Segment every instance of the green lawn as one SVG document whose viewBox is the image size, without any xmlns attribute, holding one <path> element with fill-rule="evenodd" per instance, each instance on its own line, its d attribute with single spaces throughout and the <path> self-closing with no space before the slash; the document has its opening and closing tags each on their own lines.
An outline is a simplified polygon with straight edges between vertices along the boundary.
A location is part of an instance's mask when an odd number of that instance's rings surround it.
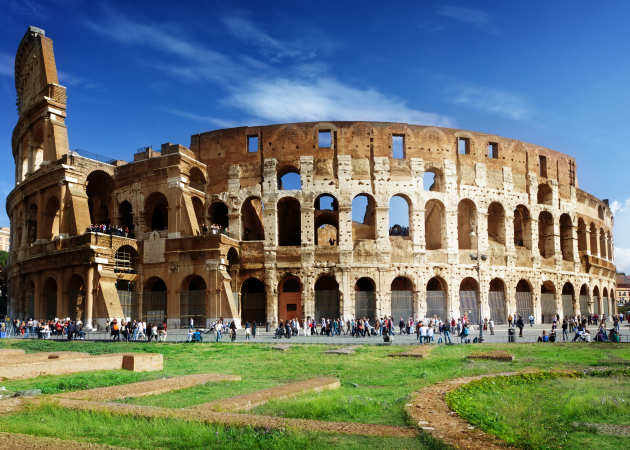
<svg viewBox="0 0 630 450">
<path fill-rule="evenodd" d="M 630 448 L 630 438 L 597 433 L 592 424 L 613 424 L 630 426 L 630 369 L 620 369 L 606 376 L 594 376 L 562 377 L 546 375 L 526 375 L 514 377 L 503 377 L 471 383 L 448 395 L 447 399 L 451 407 L 472 423 L 514 445 L 526 448 L 587 448 L 610 449 Z"/>
<path fill-rule="evenodd" d="M 292 381 L 327 375 L 339 377 L 341 389 L 315 394 L 305 394 L 293 399 L 271 402 L 256 409 L 254 413 L 325 420 L 402 425 L 407 425 L 404 406 L 411 393 L 427 385 L 449 378 L 533 367 L 543 369 L 593 367 L 599 366 L 622 367 L 630 364 L 630 347 L 619 344 L 559 344 L 555 345 L 513 344 L 484 345 L 484 350 L 508 350 L 515 354 L 515 362 L 467 361 L 465 355 L 480 348 L 473 345 L 439 346 L 426 359 L 390 358 L 388 354 L 409 349 L 405 347 L 360 346 L 354 355 L 330 355 L 322 352 L 330 347 L 322 345 L 292 345 L 287 352 L 279 352 L 264 344 L 152 344 L 36 341 L 3 341 L 0 346 L 10 345 L 32 351 L 74 350 L 95 354 L 113 352 L 161 352 L 165 358 L 165 370 L 158 373 L 134 373 L 119 370 L 61 376 L 49 376 L 36 379 L 0 383 L 10 390 L 40 388 L 47 394 L 192 373 L 216 372 L 242 375 L 242 382 L 213 383 L 160 395 L 140 398 L 126 401 L 140 404 L 169 407 L 183 407 L 237 395 Z M 47 409 L 29 411 L 29 434 L 46 434 L 46 423 L 56 420 Z M 137 419 L 136 430 L 155 446 L 173 446 L 161 441 L 164 437 L 151 438 L 153 432 L 148 431 L 156 421 Z M 18 416 L 0 417 L 0 429 L 18 431 Z M 343 437 L 312 436 L 301 448 L 318 447 L 329 439 L 347 439 Z M 248 441 L 257 431 L 251 431 L 236 434 L 233 447 L 249 446 Z M 131 421 L 113 416 L 107 419 L 99 418 L 98 423 L 126 423 Z M 71 437 L 89 435 L 102 442 L 97 433 L 80 431 L 73 428 Z M 286 439 L 301 442 L 292 435 L 274 432 L 272 441 Z M 175 428 L 191 425 L 169 420 Z M 95 416 L 84 412 L 72 412 L 80 417 Z M 378 439 L 364 445 L 377 448 Z M 196 446 L 182 439 L 182 447 Z M 364 442 L 352 437 L 351 443 Z M 416 438 L 415 444 L 427 445 Z M 215 432 L 217 427 L 204 427 Z M 117 431 L 119 425 L 110 425 Z"/>
</svg>

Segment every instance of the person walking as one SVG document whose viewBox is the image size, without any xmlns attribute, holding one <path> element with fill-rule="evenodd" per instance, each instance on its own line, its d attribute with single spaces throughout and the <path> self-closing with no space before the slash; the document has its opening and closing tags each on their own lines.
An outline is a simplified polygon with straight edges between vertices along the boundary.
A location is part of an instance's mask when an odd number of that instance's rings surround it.
<svg viewBox="0 0 630 450">
<path fill-rule="evenodd" d="M 220 342 L 222 338 L 222 327 L 223 327 L 222 323 L 218 322 L 215 327 L 216 336 L 215 338 L 215 342 Z"/>
<path fill-rule="evenodd" d="M 492 335 L 494 335 L 494 322 L 492 318 L 491 318 L 488 323 L 491 336 Z"/>
<path fill-rule="evenodd" d="M 566 318 L 563 319 L 562 328 L 562 333 L 563 341 L 565 341 L 569 339 L 568 332 L 568 323 L 566 319 Z"/>
<path fill-rule="evenodd" d="M 245 325 L 245 339 L 246 341 L 250 340 L 251 330 L 250 326 L 250 322 L 248 320 Z"/>
<path fill-rule="evenodd" d="M 523 329 L 524 325 L 522 317 L 519 315 L 518 319 L 516 324 L 519 329 L 519 337 L 523 337 Z"/>
</svg>

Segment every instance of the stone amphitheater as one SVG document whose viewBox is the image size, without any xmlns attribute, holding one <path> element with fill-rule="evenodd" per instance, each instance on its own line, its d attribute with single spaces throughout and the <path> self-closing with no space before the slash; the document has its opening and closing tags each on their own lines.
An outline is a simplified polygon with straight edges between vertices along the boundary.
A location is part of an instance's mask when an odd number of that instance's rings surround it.
<svg viewBox="0 0 630 450">
<path fill-rule="evenodd" d="M 166 320 L 170 327 L 186 326 L 191 319 L 200 327 L 218 318 L 274 324 L 281 320 L 329 317 L 450 317 L 491 318 L 503 324 L 509 314 L 534 315 L 537 322 L 550 321 L 553 315 L 610 314 L 615 310 L 615 272 L 612 237 L 613 217 L 607 202 L 579 189 L 575 158 L 540 146 L 490 134 L 401 123 L 363 122 L 312 122 L 217 130 L 191 136 L 190 147 L 167 143 L 158 150 L 143 147 L 129 162 L 112 160 L 69 148 L 66 125 L 66 88 L 59 85 L 51 39 L 40 29 L 30 26 L 19 46 L 14 64 L 19 117 L 12 139 L 16 183 L 6 202 L 11 223 L 10 310 L 14 317 L 82 319 L 88 326 L 103 325 L 109 317 L 139 317 L 151 322 Z M 100 232 L 92 224 L 113 226 L 113 231 Z"/>
</svg>

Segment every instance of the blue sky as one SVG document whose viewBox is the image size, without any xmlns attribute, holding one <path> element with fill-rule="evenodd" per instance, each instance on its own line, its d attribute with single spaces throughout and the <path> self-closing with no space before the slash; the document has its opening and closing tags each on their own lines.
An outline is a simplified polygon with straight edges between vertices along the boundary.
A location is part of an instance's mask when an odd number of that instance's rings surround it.
<svg viewBox="0 0 630 450">
<path fill-rule="evenodd" d="M 4 197 L 15 183 L 10 138 L 16 119 L 13 56 L 28 25 L 41 26 L 54 41 L 61 83 L 68 87 L 69 146 L 128 160 L 137 148 L 169 141 L 189 145 L 190 134 L 231 126 L 313 120 L 378 120 L 440 125 L 493 133 L 546 146 L 577 157 L 579 186 L 601 198 L 609 198 L 617 214 L 615 235 L 618 267 L 630 273 L 630 194 L 625 184 L 630 161 L 629 88 L 630 3 L 569 1 L 491 2 L 328 2 L 241 2 L 208 1 L 94 2 L 75 0 L 4 0 L 0 20 L 0 138 L 5 150 L 0 157 L 0 191 Z M 0 226 L 9 224 L 5 211 L 0 212 Z"/>
</svg>

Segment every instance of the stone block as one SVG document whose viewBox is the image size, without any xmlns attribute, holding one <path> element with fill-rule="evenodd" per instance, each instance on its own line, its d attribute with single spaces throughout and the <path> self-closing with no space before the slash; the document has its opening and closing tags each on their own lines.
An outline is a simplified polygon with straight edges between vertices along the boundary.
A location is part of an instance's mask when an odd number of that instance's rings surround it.
<svg viewBox="0 0 630 450">
<path fill-rule="evenodd" d="M 123 355 L 122 364 L 122 369 L 129 370 L 136 372 L 155 371 L 159 371 L 163 370 L 163 354 L 154 354 L 144 353 L 142 354 L 129 354 Z"/>
</svg>

